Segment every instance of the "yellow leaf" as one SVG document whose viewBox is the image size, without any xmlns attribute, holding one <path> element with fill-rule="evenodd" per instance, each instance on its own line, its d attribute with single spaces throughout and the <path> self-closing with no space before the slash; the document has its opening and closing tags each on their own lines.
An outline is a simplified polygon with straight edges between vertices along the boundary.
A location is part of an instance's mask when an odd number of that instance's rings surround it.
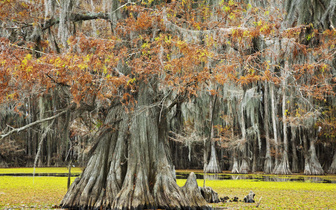
<svg viewBox="0 0 336 210">
<path fill-rule="evenodd" d="M 27 54 L 26 57 L 27 60 L 31 60 L 32 59 L 32 55 L 31 54 Z"/>
<path fill-rule="evenodd" d="M 103 70 L 104 74 L 107 74 L 107 68 L 104 64 Z"/>
</svg>

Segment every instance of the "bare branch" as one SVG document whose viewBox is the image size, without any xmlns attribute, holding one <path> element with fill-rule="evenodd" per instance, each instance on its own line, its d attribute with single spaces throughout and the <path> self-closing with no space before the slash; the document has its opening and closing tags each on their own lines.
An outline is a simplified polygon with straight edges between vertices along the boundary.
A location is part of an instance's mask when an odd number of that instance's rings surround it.
<svg viewBox="0 0 336 210">
<path fill-rule="evenodd" d="M 120 6 L 120 7 L 110 13 L 106 13 L 98 12 L 100 13 L 76 14 L 71 14 L 69 21 L 73 22 L 77 22 L 82 21 L 100 19 L 109 20 L 110 15 L 116 12 L 129 4 L 136 4 L 133 2 L 129 2 L 125 4 Z M 59 24 L 60 20 L 58 19 L 52 18 L 45 23 L 42 29 L 43 31 L 57 24 Z"/>
<path fill-rule="evenodd" d="M 64 114 L 69 110 L 67 109 L 51 117 L 39 120 L 29 124 L 22 127 L 13 129 L 7 133 L 6 134 L 0 135 L 0 137 L 1 139 L 6 137 L 16 132 L 18 133 L 28 128 L 38 124 L 41 123 L 52 120 Z"/>
</svg>

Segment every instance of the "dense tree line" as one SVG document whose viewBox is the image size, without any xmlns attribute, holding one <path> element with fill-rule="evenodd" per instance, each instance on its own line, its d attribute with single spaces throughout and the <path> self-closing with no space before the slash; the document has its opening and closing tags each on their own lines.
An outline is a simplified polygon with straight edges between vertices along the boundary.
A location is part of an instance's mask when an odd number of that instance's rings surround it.
<svg viewBox="0 0 336 210">
<path fill-rule="evenodd" d="M 227 169 L 234 173 L 246 173 L 260 171 L 277 174 L 288 174 L 302 172 L 313 175 L 336 172 L 335 133 L 335 52 L 336 32 L 334 28 L 336 3 L 330 0 L 243 1 L 223 0 L 164 1 L 156 0 L 129 1 L 89 0 L 84 1 L 66 0 L 59 1 L 47 0 L 31 1 L 10 0 L 1 2 L 0 11 L 1 62 L 0 95 L 1 138 L 0 143 L 0 166 L 36 165 L 41 166 L 66 165 L 71 159 L 86 167 L 81 176 L 75 180 L 62 202 L 63 207 L 149 208 L 154 207 L 170 208 L 207 207 L 196 186 L 188 182 L 184 188 L 178 187 L 174 179 L 174 168 L 201 168 L 206 172 L 220 172 Z"/>
</svg>

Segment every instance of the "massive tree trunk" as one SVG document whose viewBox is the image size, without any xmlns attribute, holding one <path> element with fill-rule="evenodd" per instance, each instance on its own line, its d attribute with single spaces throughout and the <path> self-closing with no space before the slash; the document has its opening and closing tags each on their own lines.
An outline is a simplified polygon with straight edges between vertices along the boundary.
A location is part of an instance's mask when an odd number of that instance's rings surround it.
<svg viewBox="0 0 336 210">
<path fill-rule="evenodd" d="M 92 149 L 93 152 L 87 166 L 80 177 L 74 181 L 61 203 L 61 207 L 70 208 L 78 207 L 123 209 L 144 208 L 162 208 L 166 209 L 185 208 L 193 207 L 198 208 L 208 208 L 207 203 L 201 196 L 199 190 L 191 189 L 181 189 L 176 183 L 173 176 L 171 167 L 168 162 L 165 146 L 166 136 L 167 138 L 166 112 L 161 110 L 159 106 L 154 106 L 155 91 L 149 85 L 141 84 L 138 95 L 137 106 L 132 113 L 127 113 L 121 105 L 117 105 L 111 108 L 95 144 Z M 189 183 L 188 186 L 195 186 Z"/>
</svg>

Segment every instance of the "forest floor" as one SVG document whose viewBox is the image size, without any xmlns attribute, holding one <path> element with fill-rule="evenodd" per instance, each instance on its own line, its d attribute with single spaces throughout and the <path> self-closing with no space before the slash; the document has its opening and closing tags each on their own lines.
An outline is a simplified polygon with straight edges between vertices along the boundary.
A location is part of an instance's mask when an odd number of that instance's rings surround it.
<svg viewBox="0 0 336 210">
<path fill-rule="evenodd" d="M 257 179 L 240 179 L 206 180 L 206 186 L 210 186 L 218 193 L 220 197 L 228 196 L 230 200 L 234 197 L 238 197 L 240 201 L 224 203 L 212 204 L 213 208 L 234 209 L 253 209 L 259 204 L 259 209 L 336 209 L 336 183 L 312 183 L 310 178 L 305 181 L 282 181 L 278 182 L 270 181 L 261 181 Z M 0 209 L 25 208 L 48 209 L 59 204 L 67 190 L 67 177 L 43 176 L 0 176 Z M 53 174 L 65 174 L 69 171 L 65 168 L 36 168 L 35 173 L 38 174 L 46 173 Z M 16 168 L 12 169 L 0 169 L 0 174 L 12 174 L 16 173 L 21 174 L 25 173 L 30 174 L 34 171 L 32 168 Z M 256 203 L 245 203 L 241 201 L 251 190 L 254 192 Z M 177 179 L 178 185 L 183 186 L 187 179 Z M 72 172 L 76 174 L 80 173 L 81 168 L 73 168 Z M 203 186 L 203 179 L 197 179 L 199 186 Z M 328 179 L 336 180 L 336 176 L 328 176 Z M 72 182 L 76 177 L 71 177 Z M 285 176 L 290 179 L 293 176 Z M 261 176 L 260 173 L 255 176 Z M 273 175 L 272 177 L 278 177 Z"/>
</svg>

